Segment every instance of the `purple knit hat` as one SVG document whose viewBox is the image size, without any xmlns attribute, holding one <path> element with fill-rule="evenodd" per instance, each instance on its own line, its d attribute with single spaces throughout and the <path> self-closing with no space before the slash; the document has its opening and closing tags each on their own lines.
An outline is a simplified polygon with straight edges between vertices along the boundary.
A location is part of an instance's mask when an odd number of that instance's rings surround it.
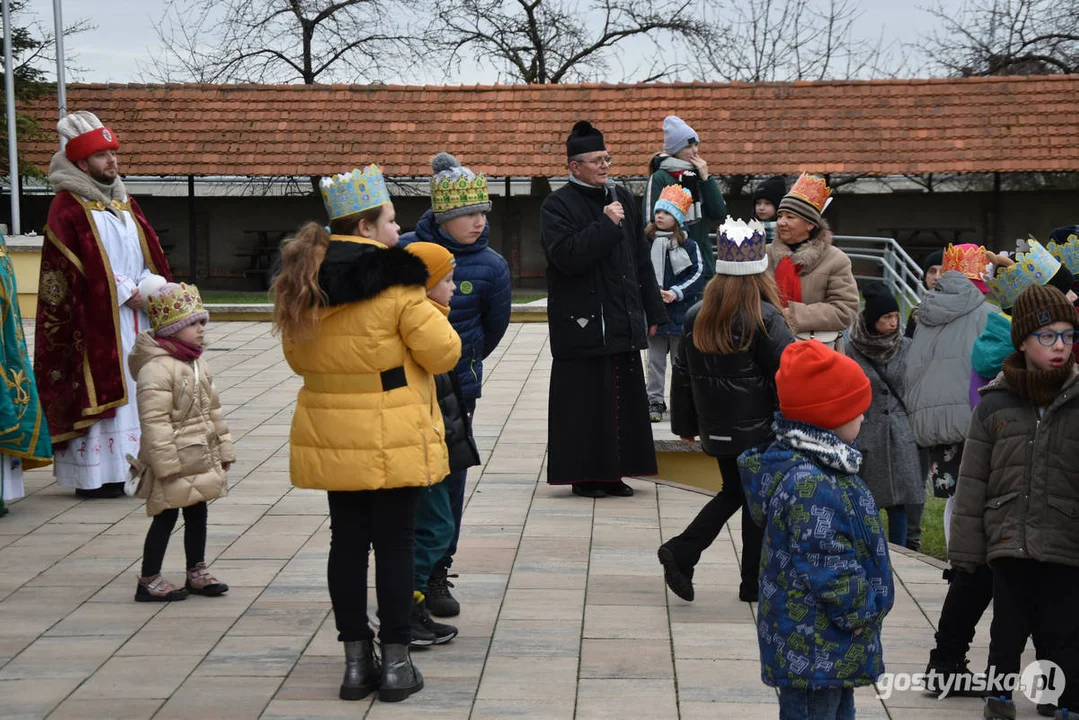
<svg viewBox="0 0 1079 720">
<path fill-rule="evenodd" d="M 182 283 L 167 283 L 149 296 L 147 305 L 153 331 L 155 336 L 171 336 L 188 326 L 210 319 L 204 307 L 197 286 Z"/>
</svg>

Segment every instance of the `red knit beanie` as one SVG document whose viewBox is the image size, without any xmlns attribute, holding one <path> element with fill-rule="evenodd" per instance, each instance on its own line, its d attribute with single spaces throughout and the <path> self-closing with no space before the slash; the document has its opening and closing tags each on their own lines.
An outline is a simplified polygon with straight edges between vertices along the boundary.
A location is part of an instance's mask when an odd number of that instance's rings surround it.
<svg viewBox="0 0 1079 720">
<path fill-rule="evenodd" d="M 776 384 L 781 412 L 786 418 L 811 424 L 829 430 L 834 430 L 855 419 L 869 408 L 872 400 L 872 392 L 869 380 L 859 365 L 854 360 L 831 349 L 816 340 L 791 343 L 782 354 Z"/>
</svg>

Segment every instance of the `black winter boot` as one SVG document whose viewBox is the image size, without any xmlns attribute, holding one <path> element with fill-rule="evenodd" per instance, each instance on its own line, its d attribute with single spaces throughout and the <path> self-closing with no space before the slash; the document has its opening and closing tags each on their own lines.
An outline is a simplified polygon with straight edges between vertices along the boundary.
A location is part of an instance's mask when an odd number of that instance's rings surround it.
<svg viewBox="0 0 1079 720">
<path fill-rule="evenodd" d="M 657 554 L 664 571 L 665 582 L 670 589 L 680 598 L 688 602 L 692 602 L 695 596 L 692 580 L 692 569 L 687 572 L 679 566 L 674 552 L 668 544 L 663 544 L 658 550 Z"/>
<path fill-rule="evenodd" d="M 424 685 L 423 678 L 419 670 L 413 664 L 411 660 L 408 646 L 403 644 L 383 644 L 382 649 L 382 657 L 381 680 L 379 691 L 379 700 L 386 702 L 398 702 L 423 689 Z"/>
<path fill-rule="evenodd" d="M 359 700 L 364 698 L 374 691 L 378 689 L 380 682 L 380 666 L 374 652 L 373 640 L 344 641 L 346 667 L 343 681 L 340 688 L 339 697 L 344 700 Z"/>
</svg>

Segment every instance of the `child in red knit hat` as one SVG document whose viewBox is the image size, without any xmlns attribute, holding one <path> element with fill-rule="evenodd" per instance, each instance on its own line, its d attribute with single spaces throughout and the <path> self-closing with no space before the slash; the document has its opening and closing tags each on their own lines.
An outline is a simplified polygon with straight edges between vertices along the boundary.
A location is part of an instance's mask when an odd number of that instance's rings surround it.
<svg viewBox="0 0 1079 720">
<path fill-rule="evenodd" d="M 854 718 L 854 687 L 871 685 L 884 671 L 880 632 L 884 618 L 895 600 L 887 543 L 872 495 L 857 475 L 863 457 L 854 444 L 872 397 L 870 382 L 857 363 L 814 340 L 790 344 L 782 355 L 776 381 L 780 407 L 774 426 L 776 439 L 770 446 L 746 451 L 738 460 L 752 517 L 765 530 L 759 586 L 758 635 L 764 684 L 778 688 L 781 718 Z"/>
</svg>

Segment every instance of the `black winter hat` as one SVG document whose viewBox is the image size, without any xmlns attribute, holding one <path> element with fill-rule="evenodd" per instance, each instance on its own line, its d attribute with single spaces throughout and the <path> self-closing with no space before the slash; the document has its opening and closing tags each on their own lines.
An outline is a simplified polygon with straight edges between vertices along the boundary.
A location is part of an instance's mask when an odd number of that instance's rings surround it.
<svg viewBox="0 0 1079 720">
<path fill-rule="evenodd" d="M 924 273 L 927 273 L 930 267 L 943 264 L 943 249 L 939 249 L 932 252 L 924 258 L 921 264 L 921 267 Z M 923 285 L 925 284 L 925 280 L 923 276 Z"/>
<path fill-rule="evenodd" d="M 865 304 L 863 312 L 867 329 L 871 332 L 876 333 L 875 327 L 878 320 L 886 314 L 899 311 L 898 303 L 887 287 L 882 282 L 870 282 L 863 288 L 862 293 L 865 300 Z"/>
<path fill-rule="evenodd" d="M 1075 235 L 1079 234 L 1079 225 L 1068 225 L 1056 228 L 1050 233 L 1049 238 L 1050 241 L 1055 241 L 1059 244 L 1066 244 L 1070 235 Z"/>
<path fill-rule="evenodd" d="M 566 141 L 567 158 L 591 152 L 606 150 L 603 134 L 590 123 L 586 121 L 578 121 L 573 127 Z"/>
<path fill-rule="evenodd" d="M 765 199 L 769 201 L 778 209 L 780 202 L 787 193 L 788 189 L 784 175 L 775 175 L 758 184 L 753 193 L 752 198 L 754 205 L 758 199 Z"/>
</svg>

